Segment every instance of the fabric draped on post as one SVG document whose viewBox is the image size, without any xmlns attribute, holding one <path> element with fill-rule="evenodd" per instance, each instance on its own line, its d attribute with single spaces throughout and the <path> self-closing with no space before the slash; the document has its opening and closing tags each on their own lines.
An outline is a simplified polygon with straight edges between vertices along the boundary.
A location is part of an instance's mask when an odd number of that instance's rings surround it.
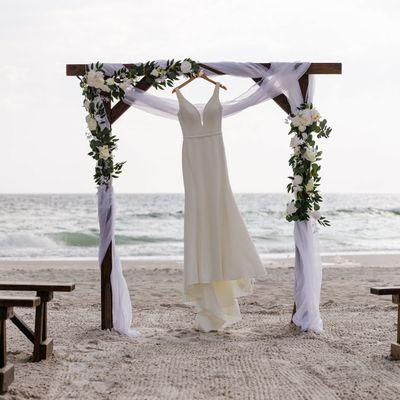
<svg viewBox="0 0 400 400">
<path fill-rule="evenodd" d="M 295 274 L 294 297 L 296 307 L 296 311 L 292 319 L 295 324 L 300 327 L 303 331 L 310 330 L 318 333 L 322 332 L 323 324 L 320 314 L 319 308 L 322 279 L 322 271 L 316 222 L 312 219 L 305 221 L 295 221 L 294 231 L 295 251 Z M 302 103 L 307 102 L 312 102 L 314 85 L 311 75 L 310 80 L 305 98 L 303 96 L 300 86 L 298 82 L 289 89 L 285 94 L 287 97 L 293 114 Z"/>
<path fill-rule="evenodd" d="M 138 336 L 138 332 L 131 329 L 132 317 L 132 306 L 128 287 L 122 271 L 122 265 L 115 246 L 115 215 L 116 203 L 112 180 L 106 185 L 100 185 L 98 188 L 98 214 L 100 235 L 99 252 L 99 264 L 101 268 L 110 244 L 112 253 L 112 267 L 110 276 L 112 293 L 112 306 L 113 326 L 116 331 L 133 337 Z M 110 128 L 111 126 L 106 115 L 104 118 L 97 121 L 101 128 Z M 102 102 L 100 95 L 95 101 Z"/>
<path fill-rule="evenodd" d="M 322 274 L 319 250 L 319 241 L 316 232 L 316 226 L 315 221 L 296 221 L 294 227 L 295 249 L 295 277 L 294 296 L 296 307 L 296 311 L 293 317 L 293 322 L 304 331 L 309 330 L 319 333 L 322 332 L 323 325 L 319 309 L 321 284 L 322 282 Z"/>
<path fill-rule="evenodd" d="M 139 333 L 131 329 L 132 315 L 132 307 L 128 287 L 122 272 L 122 267 L 121 262 L 116 250 L 114 235 L 115 223 L 115 198 L 112 183 L 107 186 L 103 185 L 99 186 L 98 191 L 98 213 L 100 230 L 99 263 L 101 266 L 108 249 L 111 243 L 112 249 L 112 265 L 111 276 L 112 298 L 112 303 L 113 325 L 115 330 L 129 336 L 137 336 Z"/>
</svg>

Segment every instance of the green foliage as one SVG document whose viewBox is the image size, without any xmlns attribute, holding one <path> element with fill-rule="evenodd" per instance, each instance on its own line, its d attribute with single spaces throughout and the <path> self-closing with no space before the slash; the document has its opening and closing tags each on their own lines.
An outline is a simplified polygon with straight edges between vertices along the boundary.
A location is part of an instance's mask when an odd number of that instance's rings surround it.
<svg viewBox="0 0 400 400">
<path fill-rule="evenodd" d="M 289 135 L 293 135 L 291 141 L 291 146 L 294 152 L 289 160 L 289 164 L 292 168 L 293 172 L 293 176 L 288 177 L 291 181 L 287 186 L 288 193 L 292 193 L 294 198 L 288 206 L 288 211 L 286 217 L 287 221 L 301 221 L 308 220 L 312 217 L 316 219 L 318 223 L 324 226 L 330 226 L 330 222 L 323 216 L 319 212 L 322 199 L 319 189 L 321 179 L 320 174 L 321 167 L 319 163 L 322 158 L 322 151 L 320 151 L 316 142 L 316 138 L 328 138 L 332 130 L 327 124 L 326 118 L 322 120 L 317 110 L 314 109 L 312 103 L 304 103 L 298 109 L 297 113 L 291 115 L 288 119 L 290 122 L 290 128 Z"/>
</svg>

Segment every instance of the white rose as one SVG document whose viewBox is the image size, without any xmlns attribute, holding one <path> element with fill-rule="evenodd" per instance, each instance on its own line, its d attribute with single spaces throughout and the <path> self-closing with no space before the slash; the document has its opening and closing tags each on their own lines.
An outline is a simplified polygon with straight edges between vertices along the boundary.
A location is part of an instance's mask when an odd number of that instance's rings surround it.
<svg viewBox="0 0 400 400">
<path fill-rule="evenodd" d="M 303 125 L 308 126 L 312 124 L 313 120 L 312 121 L 311 110 L 309 109 L 305 109 L 300 112 L 300 119 L 302 123 L 300 124 Z"/>
<path fill-rule="evenodd" d="M 124 79 L 123 82 L 119 83 L 118 86 L 124 91 L 128 90 L 127 89 L 131 84 L 131 80 L 129 79 Z"/>
<path fill-rule="evenodd" d="M 295 206 L 295 202 L 293 199 L 291 202 L 287 204 L 287 209 L 286 211 L 288 215 L 292 215 L 293 214 L 297 211 L 297 207 Z"/>
<path fill-rule="evenodd" d="M 295 155 L 299 155 L 301 151 L 300 147 L 297 146 L 293 148 L 293 154 Z"/>
<path fill-rule="evenodd" d="M 293 193 L 295 197 L 297 197 L 297 193 L 300 192 L 302 192 L 303 188 L 302 186 L 294 185 L 293 186 Z"/>
<path fill-rule="evenodd" d="M 311 177 L 305 186 L 306 192 L 310 192 L 313 191 L 314 187 L 314 179 L 312 178 Z"/>
<path fill-rule="evenodd" d="M 106 80 L 106 84 L 110 86 L 115 84 L 115 81 L 113 77 L 111 77 Z"/>
<path fill-rule="evenodd" d="M 308 148 L 305 152 L 304 154 L 304 158 L 309 161 L 312 162 L 314 162 L 316 159 L 316 154 L 312 149 Z"/>
<path fill-rule="evenodd" d="M 88 128 L 91 131 L 95 131 L 97 127 L 97 122 L 94 118 L 89 115 L 87 115 L 86 120 Z"/>
<path fill-rule="evenodd" d="M 295 185 L 301 185 L 303 181 L 303 177 L 300 175 L 295 175 L 293 181 Z"/>
<path fill-rule="evenodd" d="M 316 109 L 312 109 L 310 113 L 311 117 L 313 121 L 318 121 L 321 117 L 319 113 Z"/>
<path fill-rule="evenodd" d="M 181 63 L 181 72 L 185 74 L 191 72 L 192 68 L 192 64 L 188 61 L 187 62 L 186 60 Z"/>
<path fill-rule="evenodd" d="M 88 110 L 89 112 L 90 101 L 87 99 L 85 99 L 83 105 L 87 112 Z"/>
<path fill-rule="evenodd" d="M 90 70 L 87 75 L 87 82 L 88 86 L 91 86 L 97 88 L 102 88 L 100 87 L 104 85 L 104 74 L 100 71 L 98 71 Z"/>
<path fill-rule="evenodd" d="M 104 75 L 101 71 L 97 71 L 95 75 L 94 87 L 99 88 L 103 86 L 104 84 Z"/>
<path fill-rule="evenodd" d="M 319 220 L 321 217 L 321 213 L 318 211 L 314 211 L 316 210 L 312 211 L 309 214 L 309 216 L 315 219 L 315 220 Z"/>
<path fill-rule="evenodd" d="M 294 148 L 302 144 L 303 144 L 303 140 L 301 139 L 296 135 L 295 136 L 291 138 L 290 145 L 290 147 Z"/>
<path fill-rule="evenodd" d="M 89 70 L 86 77 L 87 82 L 88 86 L 94 86 L 95 76 L 95 71 L 93 70 Z"/>
<path fill-rule="evenodd" d="M 295 115 L 295 116 L 291 118 L 291 122 L 295 128 L 296 127 L 297 127 L 301 125 L 301 120 L 299 116 L 300 115 Z"/>
<path fill-rule="evenodd" d="M 159 68 L 155 68 L 151 71 L 150 75 L 155 76 L 153 77 L 158 77 L 160 73 Z"/>
<path fill-rule="evenodd" d="M 106 159 L 110 158 L 110 154 L 109 149 L 107 145 L 105 145 L 98 148 L 99 152 L 99 157 L 104 160 L 108 160 Z"/>
<path fill-rule="evenodd" d="M 306 130 L 306 126 L 302 125 L 301 124 L 298 128 L 300 132 L 304 132 Z"/>
<path fill-rule="evenodd" d="M 103 84 L 100 88 L 103 92 L 107 92 L 107 93 L 111 91 L 111 90 L 107 85 Z"/>
</svg>

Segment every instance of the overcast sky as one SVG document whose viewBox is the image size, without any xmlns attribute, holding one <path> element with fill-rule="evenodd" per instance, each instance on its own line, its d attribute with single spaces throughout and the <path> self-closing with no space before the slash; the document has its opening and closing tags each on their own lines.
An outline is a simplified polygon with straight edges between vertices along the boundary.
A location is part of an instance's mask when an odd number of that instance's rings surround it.
<svg viewBox="0 0 400 400">
<path fill-rule="evenodd" d="M 324 151 L 322 175 L 324 192 L 400 192 L 399 178 L 400 140 L 398 103 L 400 60 L 400 3 L 394 0 L 366 1 L 297 1 L 188 0 L 184 1 L 26 0 L 0 0 L 1 9 L 0 20 L 1 132 L 1 193 L 32 192 L 95 192 L 92 176 L 94 164 L 88 153 L 81 93 L 77 78 L 65 77 L 65 63 L 110 62 L 134 62 L 168 58 L 191 58 L 200 61 L 298 61 L 343 62 L 343 75 L 317 76 L 314 104 L 334 129 L 331 138 L 320 143 Z M 271 100 L 224 120 L 223 129 L 232 186 L 235 192 L 283 192 L 287 183 L 289 149 L 285 114 Z M 179 123 L 130 108 L 113 127 L 120 139 L 116 160 L 127 160 L 122 176 L 115 182 L 117 192 L 182 192 L 181 149 L 182 141 Z M 212 87 L 202 80 L 185 88 L 185 95 L 193 101 L 205 102 L 211 94 Z M 230 87 L 223 99 L 233 98 L 251 84 L 250 80 L 223 77 L 219 80 Z M 157 94 L 170 97 L 170 91 Z"/>
</svg>

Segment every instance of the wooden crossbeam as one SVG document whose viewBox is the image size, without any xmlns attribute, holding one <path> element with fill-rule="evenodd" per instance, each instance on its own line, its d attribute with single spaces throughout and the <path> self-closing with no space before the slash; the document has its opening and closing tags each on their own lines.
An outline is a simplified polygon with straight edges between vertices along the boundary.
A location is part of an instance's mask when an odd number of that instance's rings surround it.
<svg viewBox="0 0 400 400">
<path fill-rule="evenodd" d="M 342 74 L 342 63 L 312 63 L 307 73 L 310 74 Z M 86 64 L 66 64 L 66 76 L 81 76 L 85 74 Z M 124 65 L 128 68 L 135 66 L 131 63 L 127 63 L 122 65 Z M 208 67 L 204 64 L 200 63 L 200 67 L 201 66 L 210 70 L 214 70 L 210 67 Z M 272 64 L 270 63 L 259 63 L 268 67 Z M 215 70 L 215 73 L 222 75 L 224 73 Z"/>
<path fill-rule="evenodd" d="M 308 88 L 308 74 L 342 74 L 342 63 L 312 63 L 304 76 L 300 79 L 300 83 L 303 93 L 305 88 Z M 110 123 L 113 124 L 130 106 L 122 101 L 118 101 L 112 108 L 110 112 Z M 81 76 L 85 74 L 86 68 L 86 64 L 66 64 L 66 76 Z M 290 105 L 285 95 L 281 94 L 273 99 L 288 115 L 290 112 Z M 143 78 L 136 86 L 140 89 L 147 90 L 152 86 Z M 208 69 L 219 75 L 226 75 L 223 73 L 200 62 L 200 66 Z M 124 64 L 128 69 L 135 64 L 128 63 Z M 269 68 L 272 63 L 259 63 Z M 305 97 L 305 92 L 302 96 Z"/>
</svg>

